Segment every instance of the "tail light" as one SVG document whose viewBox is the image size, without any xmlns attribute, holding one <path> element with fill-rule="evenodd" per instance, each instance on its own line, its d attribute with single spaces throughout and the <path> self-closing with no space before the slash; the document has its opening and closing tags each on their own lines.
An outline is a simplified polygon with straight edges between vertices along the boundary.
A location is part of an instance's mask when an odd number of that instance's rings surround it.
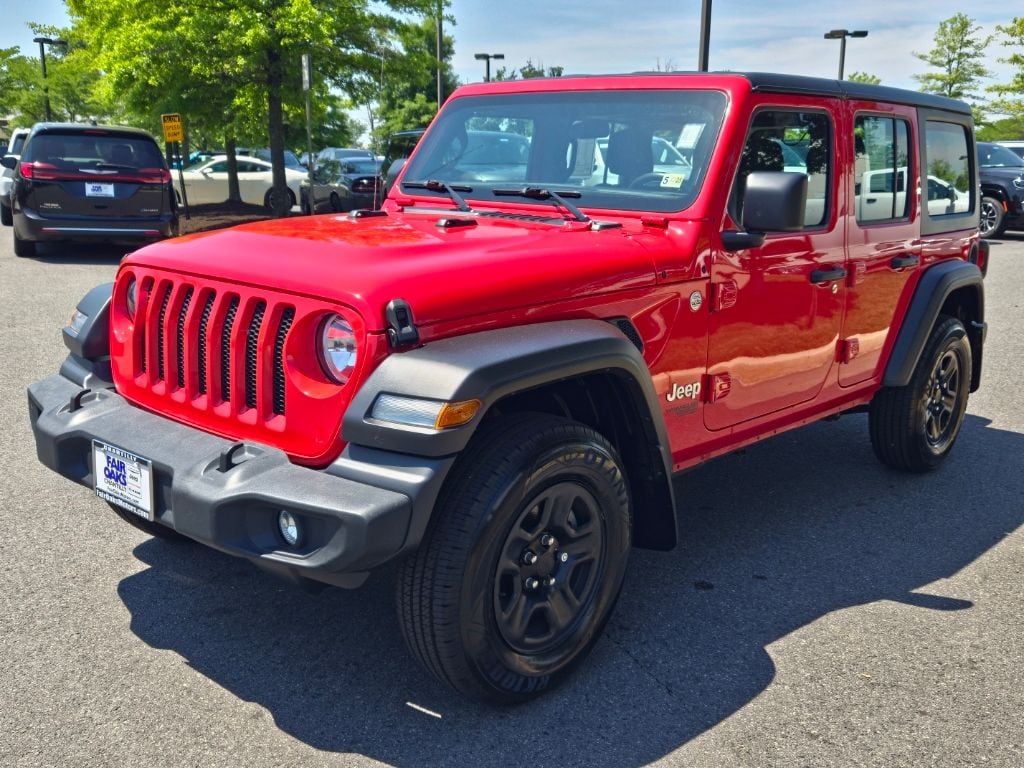
<svg viewBox="0 0 1024 768">
<path fill-rule="evenodd" d="M 167 184 L 171 182 L 171 174 L 169 170 L 164 168 L 142 168 L 136 173 L 140 182 L 145 183 Z"/>
<path fill-rule="evenodd" d="M 371 193 L 375 191 L 377 182 L 374 177 L 356 179 L 352 184 L 352 189 L 354 192 L 365 193 Z"/>
<path fill-rule="evenodd" d="M 33 180 L 53 180 L 57 178 L 57 168 L 52 164 L 37 161 L 33 162 L 22 162 L 20 166 L 20 171 L 23 178 Z"/>
</svg>

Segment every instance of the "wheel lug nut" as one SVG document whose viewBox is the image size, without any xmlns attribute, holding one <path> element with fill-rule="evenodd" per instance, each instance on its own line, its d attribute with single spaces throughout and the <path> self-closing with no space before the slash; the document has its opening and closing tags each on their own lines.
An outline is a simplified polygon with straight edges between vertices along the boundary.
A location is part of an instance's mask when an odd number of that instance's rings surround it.
<svg viewBox="0 0 1024 768">
<path fill-rule="evenodd" d="M 528 590 L 534 591 L 540 587 L 540 582 L 537 578 L 533 577 L 528 577 L 524 582 L 524 587 Z"/>
<path fill-rule="evenodd" d="M 553 535 L 549 533 L 544 533 L 540 539 L 540 543 L 543 547 L 548 548 L 557 543 Z"/>
<path fill-rule="evenodd" d="M 559 560 L 563 563 L 567 562 L 569 558 L 569 554 L 568 553 L 563 551 L 559 556 Z"/>
<path fill-rule="evenodd" d="M 546 578 L 545 582 L 546 586 L 550 587 L 554 587 L 556 583 L 556 578 L 552 575 Z"/>
<path fill-rule="evenodd" d="M 522 555 L 522 562 L 526 565 L 531 565 L 537 562 L 538 558 L 538 555 L 528 548 Z"/>
</svg>

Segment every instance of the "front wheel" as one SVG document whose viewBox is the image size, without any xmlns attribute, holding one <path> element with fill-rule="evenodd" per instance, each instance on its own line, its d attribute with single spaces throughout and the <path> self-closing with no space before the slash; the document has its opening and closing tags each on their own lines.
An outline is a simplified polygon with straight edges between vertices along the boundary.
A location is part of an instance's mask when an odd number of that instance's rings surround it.
<svg viewBox="0 0 1024 768">
<path fill-rule="evenodd" d="M 631 544 L 630 506 L 626 480 L 614 448 L 598 433 L 575 421 L 537 414 L 526 414 L 499 419 L 475 438 L 454 467 L 437 504 L 430 527 L 418 551 L 403 563 L 398 573 L 397 602 L 404 638 L 412 653 L 437 678 L 469 697 L 493 703 L 512 703 L 532 698 L 563 679 L 590 650 L 610 615 L 620 591 Z"/>
<path fill-rule="evenodd" d="M 1001 202 L 997 199 L 987 196 L 982 198 L 980 209 L 979 232 L 980 236 L 984 238 L 998 237 L 1004 230 L 1004 210 Z"/>
<path fill-rule="evenodd" d="M 956 318 L 940 317 L 927 342 L 909 383 L 905 386 L 881 389 L 873 398 L 869 412 L 869 427 L 872 445 L 876 455 L 885 465 L 912 472 L 922 472 L 935 468 L 951 451 L 963 423 L 969 394 L 972 371 L 972 351 L 963 324 Z"/>
</svg>

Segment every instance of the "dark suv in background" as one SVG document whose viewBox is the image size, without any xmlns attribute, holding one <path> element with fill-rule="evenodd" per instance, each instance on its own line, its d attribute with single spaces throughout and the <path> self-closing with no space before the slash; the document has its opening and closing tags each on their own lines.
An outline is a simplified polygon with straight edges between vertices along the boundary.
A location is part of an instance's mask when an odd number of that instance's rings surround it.
<svg viewBox="0 0 1024 768">
<path fill-rule="evenodd" d="M 982 238 L 998 237 L 1007 229 L 1024 229 L 1024 160 L 1010 149 L 997 143 L 978 142 L 977 146 L 982 194 L 979 229 Z"/>
<path fill-rule="evenodd" d="M 140 243 L 176 235 L 178 225 L 176 204 L 170 174 L 162 154 L 153 137 L 145 131 L 133 128 L 67 124 L 41 123 L 32 128 L 19 162 L 10 156 L 3 158 L 3 166 L 16 170 L 11 194 L 15 254 L 22 257 L 33 256 L 38 241 L 119 242 Z"/>
</svg>

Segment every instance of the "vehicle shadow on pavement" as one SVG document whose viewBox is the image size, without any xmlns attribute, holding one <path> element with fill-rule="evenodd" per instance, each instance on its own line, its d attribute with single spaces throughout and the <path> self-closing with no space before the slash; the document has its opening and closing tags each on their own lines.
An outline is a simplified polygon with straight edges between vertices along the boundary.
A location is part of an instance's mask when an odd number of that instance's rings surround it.
<svg viewBox="0 0 1024 768">
<path fill-rule="evenodd" d="M 53 243 L 38 243 L 35 257 L 28 257 L 36 261 L 49 264 L 92 265 L 117 264 L 125 256 L 141 246 L 135 245 L 119 245 L 108 243 L 85 244 Z"/>
<path fill-rule="evenodd" d="M 499 711 L 462 700 L 423 673 L 402 647 L 387 573 L 378 575 L 358 591 L 330 590 L 313 597 L 261 574 L 253 567 L 202 547 L 147 541 L 134 551 L 150 567 L 120 582 L 119 594 L 131 614 L 131 628 L 148 646 L 178 652 L 193 668 L 240 698 L 264 706 L 284 732 L 319 750 L 361 754 L 393 765 L 507 765 L 512 754 L 533 765 L 643 766 L 670 753 L 744 707 L 771 684 L 777 671 L 766 647 L 798 629 L 840 609 L 881 601 L 901 602 L 922 611 L 971 610 L 972 602 L 943 595 L 940 586 L 926 586 L 964 568 L 1024 523 L 1020 501 L 1024 485 L 1017 463 L 995 458 L 1024 455 L 1024 436 L 992 428 L 985 419 L 969 415 L 954 456 L 937 472 L 917 477 L 891 471 L 876 463 L 868 443 L 866 417 L 859 415 L 803 428 L 700 467 L 676 480 L 682 545 L 672 553 L 634 552 L 620 605 L 590 659 L 564 687 L 528 705 Z"/>
</svg>

